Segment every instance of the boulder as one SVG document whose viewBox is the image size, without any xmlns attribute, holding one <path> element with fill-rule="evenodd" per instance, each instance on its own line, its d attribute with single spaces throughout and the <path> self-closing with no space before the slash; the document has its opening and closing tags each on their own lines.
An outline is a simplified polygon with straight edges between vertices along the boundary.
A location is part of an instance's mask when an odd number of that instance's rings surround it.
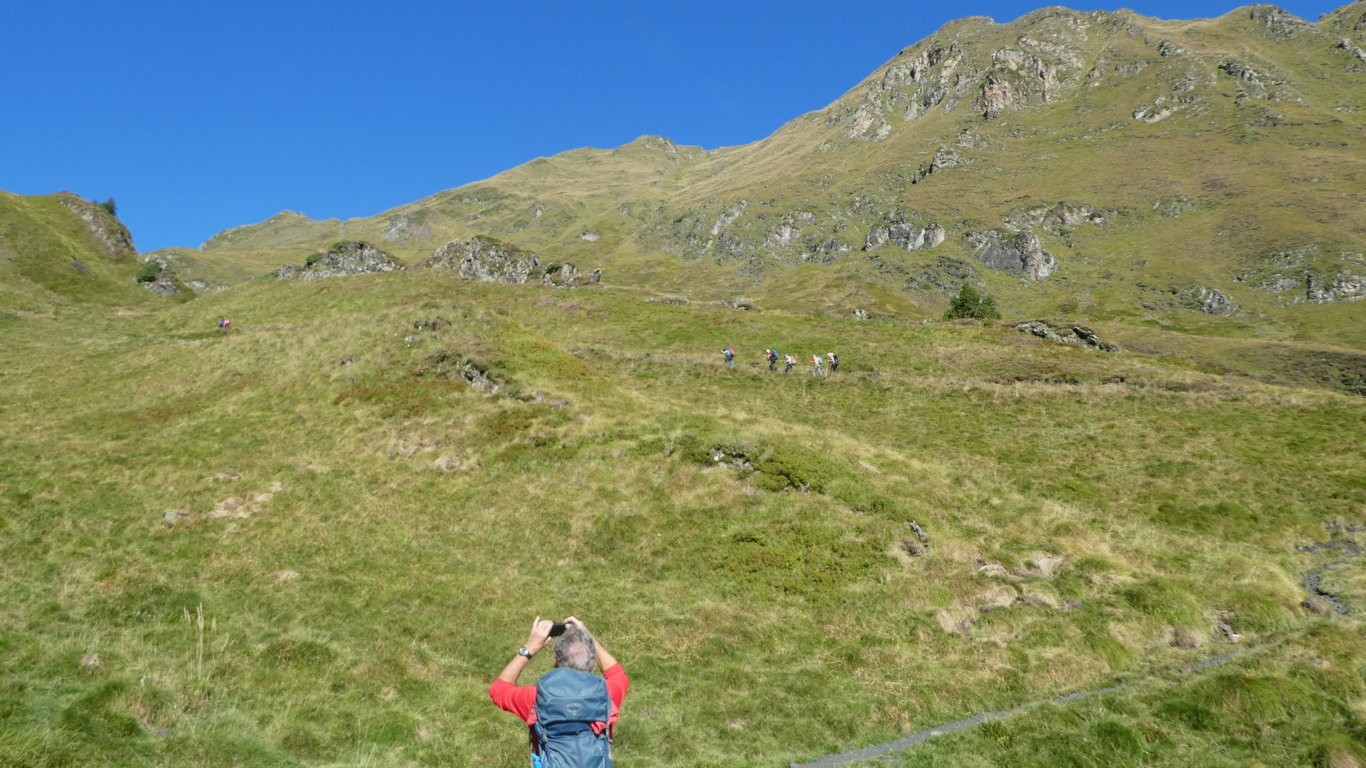
<svg viewBox="0 0 1366 768">
<path fill-rule="evenodd" d="M 1205 314 L 1225 316 L 1235 314 L 1237 310 L 1236 304 L 1225 294 L 1217 290 L 1199 286 L 1196 290 L 1194 298 L 1198 303 L 1199 311 Z"/>
<path fill-rule="evenodd" d="M 1039 281 L 1049 277 L 1056 265 L 1054 257 L 1044 249 L 1037 235 L 1027 229 L 1013 234 L 996 230 L 983 232 L 970 232 L 965 235 L 965 240 L 979 262 L 991 269 L 1017 275 L 1032 281 Z"/>
<path fill-rule="evenodd" d="M 865 239 L 864 251 L 871 251 L 889 242 L 908 251 L 913 251 L 937 247 L 945 241 L 947 234 L 945 230 L 937 224 L 932 223 L 922 227 L 904 220 L 900 213 L 892 213 L 885 218 L 885 223 L 870 230 Z"/>
<path fill-rule="evenodd" d="M 1326 303 L 1345 300 L 1355 300 L 1363 297 L 1363 289 L 1366 280 L 1360 275 L 1342 273 L 1329 277 L 1323 277 L 1310 274 L 1307 278 L 1307 289 L 1306 293 L 1308 300 L 1314 303 Z"/>
<path fill-rule="evenodd" d="M 1092 329 L 1081 326 L 1072 326 L 1066 329 L 1060 329 L 1041 321 L 1028 321 L 1015 326 L 1016 330 L 1055 342 L 1068 344 L 1110 352 L 1119 352 L 1118 347 L 1114 344 L 1103 342 Z"/>
<path fill-rule="evenodd" d="M 570 262 L 559 265 L 552 265 L 547 269 L 542 278 L 545 285 L 560 288 L 569 288 L 600 283 L 601 278 L 601 269 L 596 269 L 587 275 L 582 274 L 578 268 Z"/>
<path fill-rule="evenodd" d="M 484 236 L 477 236 L 467 241 L 454 240 L 440 247 L 423 265 L 429 268 L 457 269 L 462 277 L 484 282 L 497 282 L 513 284 L 521 284 L 545 274 L 540 259 L 535 253 Z"/>
<path fill-rule="evenodd" d="M 398 265 L 385 253 L 364 242 L 358 241 L 345 241 L 337 244 L 326 253 L 316 253 L 308 258 L 303 267 L 284 265 L 274 273 L 277 279 L 297 279 L 305 281 L 362 274 L 389 272 L 398 269 Z"/>
</svg>

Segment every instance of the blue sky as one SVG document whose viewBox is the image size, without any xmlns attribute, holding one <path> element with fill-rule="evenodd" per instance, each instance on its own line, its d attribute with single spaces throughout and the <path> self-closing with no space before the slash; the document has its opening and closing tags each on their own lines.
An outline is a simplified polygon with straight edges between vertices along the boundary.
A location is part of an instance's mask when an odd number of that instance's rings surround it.
<svg viewBox="0 0 1366 768">
<path fill-rule="evenodd" d="M 140 250 L 197 245 L 224 228 L 257 222 L 288 208 L 317 218 L 365 216 L 482 178 L 532 159 L 583 146 L 614 147 L 647 133 L 710 148 L 760 140 L 796 115 L 825 106 L 897 53 L 953 19 L 976 14 L 1007 22 L 1048 3 L 989 0 L 928 4 L 890 0 L 653 3 L 647 2 L 294 2 L 133 0 L 125 3 L 0 0 L 5 29 L 0 84 L 0 190 L 40 195 L 65 189 L 98 201 L 113 197 Z M 1176 19 L 1219 16 L 1242 2 L 1138 0 L 1128 3 L 1068 4 L 1082 10 L 1131 8 L 1144 15 Z M 1343 3 L 1297 0 L 1280 6 L 1312 22 Z"/>
</svg>

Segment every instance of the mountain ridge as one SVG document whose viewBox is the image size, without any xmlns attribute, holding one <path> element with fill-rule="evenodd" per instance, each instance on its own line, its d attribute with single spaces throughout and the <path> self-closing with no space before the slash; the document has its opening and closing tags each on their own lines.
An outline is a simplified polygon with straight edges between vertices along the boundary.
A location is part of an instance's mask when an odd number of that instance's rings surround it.
<svg viewBox="0 0 1366 768">
<path fill-rule="evenodd" d="M 1132 13 L 1043 8 L 1002 25 L 980 16 L 957 20 L 898 53 L 824 108 L 797 116 L 757 143 L 706 149 L 647 135 L 613 149 L 581 148 L 545 157 L 365 218 L 316 220 L 289 212 L 219 233 L 195 250 L 173 249 L 152 254 L 206 284 L 234 284 L 294 262 L 339 240 L 365 240 L 407 265 L 419 264 L 448 242 L 486 235 L 538 253 L 546 260 L 603 268 L 604 282 L 635 290 L 721 299 L 743 293 L 765 306 L 845 313 L 852 309 L 833 286 L 861 284 L 884 297 L 875 310 L 915 318 L 935 316 L 965 280 L 987 289 L 1020 315 L 1067 315 L 1278 338 L 1308 337 L 1359 347 L 1366 339 L 1337 318 L 1305 320 L 1305 307 L 1360 300 L 1366 280 L 1366 230 L 1360 223 L 1366 82 L 1361 54 L 1366 4 L 1358 1 L 1308 23 L 1272 5 L 1249 5 L 1214 19 L 1164 21 Z M 799 270 L 810 288 L 795 302 L 788 272 L 813 263 L 821 270 Z"/>
</svg>

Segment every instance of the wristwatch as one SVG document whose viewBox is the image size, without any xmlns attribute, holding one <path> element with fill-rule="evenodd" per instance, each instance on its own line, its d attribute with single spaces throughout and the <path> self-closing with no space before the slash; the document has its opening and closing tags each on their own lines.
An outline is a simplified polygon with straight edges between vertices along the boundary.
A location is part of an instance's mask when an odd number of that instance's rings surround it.
<svg viewBox="0 0 1366 768">
<path fill-rule="evenodd" d="M 517 654 L 530 660 L 534 655 L 526 646 L 518 647 Z"/>
</svg>

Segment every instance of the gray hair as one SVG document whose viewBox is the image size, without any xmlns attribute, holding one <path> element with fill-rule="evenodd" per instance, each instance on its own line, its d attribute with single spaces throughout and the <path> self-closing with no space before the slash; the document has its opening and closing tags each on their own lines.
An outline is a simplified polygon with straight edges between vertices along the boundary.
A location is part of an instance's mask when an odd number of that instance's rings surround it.
<svg viewBox="0 0 1366 768">
<path fill-rule="evenodd" d="M 593 668 L 595 661 L 595 645 L 594 640 L 589 632 L 577 626 L 572 625 L 567 627 L 563 635 L 556 639 L 554 646 L 554 667 L 566 667 L 586 672 L 590 672 Z"/>
</svg>

